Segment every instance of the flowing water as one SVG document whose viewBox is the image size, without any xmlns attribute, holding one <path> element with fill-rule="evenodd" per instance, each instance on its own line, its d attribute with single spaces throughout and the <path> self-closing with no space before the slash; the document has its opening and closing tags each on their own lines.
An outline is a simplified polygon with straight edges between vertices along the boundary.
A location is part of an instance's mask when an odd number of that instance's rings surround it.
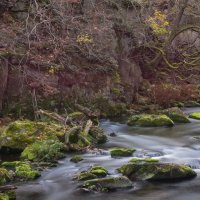
<svg viewBox="0 0 200 200">
<path fill-rule="evenodd" d="M 115 137 L 109 137 L 109 141 L 100 148 L 105 149 L 99 154 L 83 154 L 84 160 L 77 164 L 70 162 L 71 155 L 68 155 L 66 158 L 59 162 L 59 166 L 43 173 L 42 177 L 36 181 L 18 185 L 17 194 L 17 200 L 101 200 L 167 200 L 200 200 L 200 143 L 192 137 L 200 134 L 200 121 L 194 120 L 189 124 L 178 124 L 171 128 L 151 128 L 129 127 L 126 125 L 121 123 L 108 121 L 101 121 L 101 126 L 107 133 L 114 132 L 118 135 Z M 115 146 L 135 148 L 138 150 L 133 155 L 139 157 L 146 156 L 158 158 L 161 162 L 166 162 L 182 164 L 186 164 L 192 167 L 199 175 L 194 179 L 181 182 L 169 183 L 150 183 L 146 181 L 139 181 L 134 183 L 134 188 L 129 190 L 120 191 L 109 193 L 83 193 L 78 188 L 78 183 L 72 179 L 74 175 L 94 164 L 102 165 L 108 169 L 110 174 L 117 175 L 116 169 L 131 158 L 121 158 L 119 159 L 111 158 L 109 154 L 108 149 Z M 187 113 L 195 111 L 200 111 L 200 108 L 191 108 L 184 111 Z"/>
</svg>

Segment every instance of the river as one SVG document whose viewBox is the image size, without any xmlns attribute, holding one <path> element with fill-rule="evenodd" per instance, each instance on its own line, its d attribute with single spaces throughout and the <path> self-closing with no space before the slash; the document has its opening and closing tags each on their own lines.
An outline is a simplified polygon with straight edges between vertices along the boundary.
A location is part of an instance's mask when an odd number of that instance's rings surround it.
<svg viewBox="0 0 200 200">
<path fill-rule="evenodd" d="M 123 123 L 108 121 L 110 120 L 102 120 L 101 123 L 102 128 L 108 133 L 115 132 L 117 136 L 115 137 L 109 137 L 109 141 L 100 147 L 105 150 L 100 153 L 95 154 L 89 153 L 83 155 L 84 160 L 77 164 L 70 162 L 71 155 L 60 161 L 58 167 L 52 168 L 42 174 L 41 178 L 33 182 L 23 183 L 18 185 L 17 194 L 17 200 L 101 200 L 200 200 L 200 142 L 192 137 L 195 136 L 200 135 L 200 121 L 191 119 L 192 123 L 186 124 L 177 124 L 173 127 L 169 128 L 152 128 L 130 127 Z M 78 189 L 78 182 L 73 180 L 74 175 L 94 164 L 101 165 L 107 168 L 110 174 L 117 174 L 116 169 L 131 158 L 111 158 L 108 149 L 115 146 L 135 148 L 138 150 L 133 155 L 138 157 L 149 156 L 157 158 L 162 162 L 185 164 L 190 166 L 199 174 L 195 179 L 180 182 L 168 183 L 155 183 L 143 181 L 134 182 L 134 188 L 129 190 L 119 191 L 108 193 L 84 193 Z M 200 108 L 189 108 L 184 110 L 187 113 L 196 111 L 200 111 Z"/>
</svg>

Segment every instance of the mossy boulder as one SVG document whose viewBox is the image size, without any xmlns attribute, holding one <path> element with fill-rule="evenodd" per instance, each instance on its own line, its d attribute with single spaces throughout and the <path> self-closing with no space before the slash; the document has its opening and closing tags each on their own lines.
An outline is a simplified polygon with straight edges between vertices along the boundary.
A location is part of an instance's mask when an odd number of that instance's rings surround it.
<svg viewBox="0 0 200 200">
<path fill-rule="evenodd" d="M 111 157 L 125 157 L 132 156 L 132 155 L 135 150 L 136 149 L 126 148 L 121 148 L 115 147 L 117 148 L 112 148 L 110 151 Z"/>
<path fill-rule="evenodd" d="M 70 160 L 72 162 L 77 163 L 83 160 L 82 156 L 78 155 L 73 156 Z"/>
<path fill-rule="evenodd" d="M 23 151 L 28 145 L 33 143 L 36 141 L 40 141 L 48 139 L 49 140 L 50 139 L 54 140 L 59 138 L 64 140 L 64 131 L 62 126 L 56 124 L 50 123 L 52 124 L 41 122 L 36 122 L 25 120 L 23 121 L 17 121 L 13 122 L 7 126 L 1 134 L 0 137 L 0 142 L 2 145 L 2 150 L 17 152 Z"/>
<path fill-rule="evenodd" d="M 104 132 L 103 129 L 102 129 L 97 126 L 92 126 L 89 131 L 89 135 L 92 137 L 93 143 L 101 144 L 106 142 L 107 141 L 107 137 Z"/>
<path fill-rule="evenodd" d="M 87 180 L 89 180 L 97 178 L 97 176 L 89 172 L 81 172 L 78 176 L 78 180 L 82 181 Z"/>
<path fill-rule="evenodd" d="M 131 181 L 126 177 L 124 176 L 120 176 L 122 177 L 110 177 L 98 179 L 94 179 L 85 181 L 81 187 L 81 188 L 93 191 L 106 192 L 112 190 L 121 189 L 125 189 L 133 187 L 133 185 Z"/>
<path fill-rule="evenodd" d="M 6 171 L 8 170 L 4 168 L 0 168 L 0 185 L 2 185 L 6 183 L 10 180 L 10 176 L 8 171 Z"/>
<path fill-rule="evenodd" d="M 174 123 L 168 116 L 164 115 L 154 115 L 146 114 L 143 114 L 139 115 L 134 115 L 129 118 L 127 124 L 130 126 L 134 126 L 151 127 L 157 127 L 166 126 L 170 127 L 174 125 Z"/>
<path fill-rule="evenodd" d="M 200 112 L 192 112 L 194 113 L 190 113 L 189 118 L 200 120 Z"/>
<path fill-rule="evenodd" d="M 155 163 L 159 162 L 159 160 L 154 158 L 133 158 L 128 161 L 131 163 Z"/>
<path fill-rule="evenodd" d="M 31 164 L 26 163 L 28 164 L 24 164 L 17 166 L 16 165 L 15 171 L 16 177 L 20 179 L 27 180 L 33 180 L 39 177 L 40 175 L 39 171 L 35 170 L 32 170 L 31 166 L 29 165 Z"/>
<path fill-rule="evenodd" d="M 107 168 L 106 170 L 104 167 L 100 166 L 94 166 L 90 168 L 86 171 L 80 173 L 77 177 L 77 179 L 82 181 L 83 180 L 89 180 L 97 178 L 102 178 L 107 176 L 108 174 Z"/>
<path fill-rule="evenodd" d="M 119 168 L 118 171 L 129 178 L 131 180 L 143 180 L 158 181 L 162 181 L 166 180 L 171 181 L 175 181 L 193 178 L 197 175 L 195 171 L 193 171 L 190 167 L 182 165 L 173 164 L 161 163 L 141 163 L 143 164 L 137 163 L 128 163 Z"/>
<path fill-rule="evenodd" d="M 90 129 L 87 134 L 82 129 L 81 127 L 77 126 L 75 126 L 66 132 L 66 136 L 67 136 L 65 140 L 68 145 L 69 143 L 70 150 L 73 151 L 80 151 L 84 149 L 86 147 L 92 144 L 101 144 L 106 142 L 107 141 L 107 137 L 104 133 L 103 129 L 99 128 L 98 126 L 94 126 L 90 127 Z"/>
<path fill-rule="evenodd" d="M 32 144 L 27 146 L 21 154 L 21 158 L 25 160 L 27 160 L 39 162 L 43 161 L 48 162 L 54 162 L 64 157 L 64 153 L 62 153 L 62 149 L 63 149 L 64 145 L 63 143 L 58 141 L 59 140 L 46 140 L 42 141 L 39 141 L 35 142 Z"/>
<path fill-rule="evenodd" d="M 173 107 L 162 111 L 162 114 L 164 114 L 168 116 L 173 122 L 182 123 L 190 123 L 190 121 L 185 115 L 181 109 L 177 107 Z"/>
</svg>

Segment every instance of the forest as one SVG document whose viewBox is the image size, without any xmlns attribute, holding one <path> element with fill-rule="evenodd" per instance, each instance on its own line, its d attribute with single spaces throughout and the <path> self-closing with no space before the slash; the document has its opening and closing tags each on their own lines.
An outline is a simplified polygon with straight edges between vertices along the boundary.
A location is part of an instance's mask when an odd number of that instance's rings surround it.
<svg viewBox="0 0 200 200">
<path fill-rule="evenodd" d="M 199 200 L 200 193 L 198 189 L 200 185 L 200 147 L 200 0 L 0 0 L 0 200 L 86 200 L 102 200 Z"/>
</svg>

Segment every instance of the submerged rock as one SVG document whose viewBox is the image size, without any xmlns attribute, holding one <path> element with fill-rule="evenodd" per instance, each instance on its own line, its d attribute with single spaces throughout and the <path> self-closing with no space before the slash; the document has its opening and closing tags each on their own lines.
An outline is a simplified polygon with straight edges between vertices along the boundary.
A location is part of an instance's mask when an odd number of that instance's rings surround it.
<svg viewBox="0 0 200 200">
<path fill-rule="evenodd" d="M 111 157 L 125 157 L 132 156 L 132 155 L 135 150 L 136 149 L 126 148 L 121 148 L 115 147 L 117 148 L 112 148 L 110 151 Z"/>
<path fill-rule="evenodd" d="M 134 115 L 130 117 L 127 123 L 130 126 L 134 126 L 136 125 L 146 127 L 153 127 L 164 126 L 168 126 L 170 127 L 174 125 L 173 121 L 167 116 L 165 115 L 154 115 L 146 114 L 143 114 L 139 115 Z"/>
<path fill-rule="evenodd" d="M 174 121 L 172 122 L 183 123 L 190 123 L 190 121 L 185 115 L 181 109 L 176 107 L 173 107 L 162 111 L 162 113 L 166 115 L 172 120 Z"/>
<path fill-rule="evenodd" d="M 85 181 L 81 187 L 81 188 L 86 189 L 93 191 L 106 192 L 112 190 L 121 189 L 125 189 L 133 187 L 133 185 L 131 181 L 126 177 L 124 176 L 120 176 L 122 177 L 110 177 L 98 179 L 96 179 Z"/>
<path fill-rule="evenodd" d="M 132 180 L 141 180 L 162 181 L 166 180 L 170 181 L 182 180 L 186 179 L 193 178 L 197 175 L 195 171 L 193 171 L 190 167 L 182 165 L 173 164 L 161 163 L 141 163 L 143 164 L 137 163 L 129 163 L 125 165 L 124 165 L 117 170 Z"/>
<path fill-rule="evenodd" d="M 192 112 L 194 113 L 190 113 L 189 118 L 200 120 L 200 112 Z"/>
<path fill-rule="evenodd" d="M 50 140 L 55 140 L 59 138 L 63 138 L 64 140 L 64 130 L 62 126 L 56 124 L 50 123 L 52 124 L 41 122 L 36 122 L 25 120 L 23 121 L 17 121 L 13 122 L 6 127 L 0 136 L 0 142 L 3 150 L 17 152 L 23 151 L 28 145 L 34 143 L 35 141 L 39 141 L 47 139 Z"/>
<path fill-rule="evenodd" d="M 78 155 L 73 156 L 70 160 L 72 162 L 77 163 L 83 160 L 82 156 Z"/>
</svg>

